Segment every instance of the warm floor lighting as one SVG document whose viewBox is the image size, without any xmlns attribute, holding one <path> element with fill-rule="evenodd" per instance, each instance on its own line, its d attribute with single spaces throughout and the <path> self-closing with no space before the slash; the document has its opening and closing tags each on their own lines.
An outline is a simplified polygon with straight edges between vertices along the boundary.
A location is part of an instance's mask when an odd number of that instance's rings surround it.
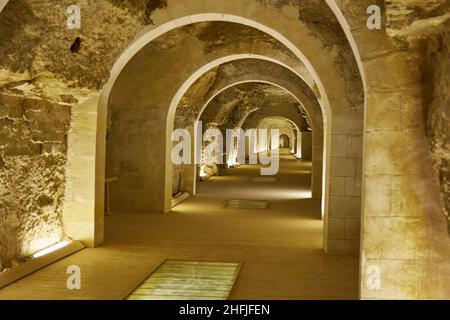
<svg viewBox="0 0 450 320">
<path fill-rule="evenodd" d="M 227 162 L 227 166 L 228 168 L 235 167 L 238 163 L 234 160 L 236 159 L 230 158 Z"/>
<path fill-rule="evenodd" d="M 206 174 L 204 166 L 202 166 L 204 165 L 200 166 L 200 172 L 199 174 L 201 178 L 202 176 L 202 178 L 207 176 L 207 174 Z"/>
<path fill-rule="evenodd" d="M 70 243 L 69 242 L 64 240 L 65 241 L 62 241 L 38 252 L 32 255 L 33 258 L 37 258 L 48 254 L 66 246 Z"/>
</svg>

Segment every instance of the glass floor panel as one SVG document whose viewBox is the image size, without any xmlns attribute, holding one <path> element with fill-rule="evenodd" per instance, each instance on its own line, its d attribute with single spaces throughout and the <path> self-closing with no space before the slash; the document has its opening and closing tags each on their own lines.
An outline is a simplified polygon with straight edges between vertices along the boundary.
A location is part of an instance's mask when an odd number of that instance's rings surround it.
<svg viewBox="0 0 450 320">
<path fill-rule="evenodd" d="M 240 263 L 210 262 L 187 261 L 167 260 L 161 265 L 143 282 L 128 296 L 127 300 L 208 300 L 212 299 L 217 300 L 226 300 L 229 295 L 237 277 L 240 267 Z"/>
</svg>

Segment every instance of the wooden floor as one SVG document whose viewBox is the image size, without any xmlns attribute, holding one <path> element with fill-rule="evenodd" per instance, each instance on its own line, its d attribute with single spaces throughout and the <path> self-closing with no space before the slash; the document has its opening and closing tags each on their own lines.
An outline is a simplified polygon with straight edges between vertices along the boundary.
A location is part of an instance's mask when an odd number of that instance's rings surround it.
<svg viewBox="0 0 450 320">
<path fill-rule="evenodd" d="M 225 170 L 224 175 L 198 184 L 198 195 L 187 200 L 178 206 L 169 214 L 140 214 L 126 213 L 105 217 L 105 244 L 98 248 L 83 250 L 0 290 L 0 299 L 123 299 L 156 268 L 166 259 L 182 259 L 194 261 L 210 261 L 243 263 L 230 299 L 356 299 L 358 283 L 358 257 L 334 256 L 325 255 L 322 250 L 323 224 L 319 217 L 320 202 L 309 199 L 310 163 L 302 163 L 289 156 L 283 156 L 280 172 L 275 182 L 251 182 L 253 178 L 259 175 L 259 168 L 255 165 Z M 269 200 L 269 207 L 265 210 L 224 208 L 225 201 L 234 199 Z M 77 264 L 81 268 L 82 290 L 67 290 L 66 285 L 66 267 Z"/>
</svg>

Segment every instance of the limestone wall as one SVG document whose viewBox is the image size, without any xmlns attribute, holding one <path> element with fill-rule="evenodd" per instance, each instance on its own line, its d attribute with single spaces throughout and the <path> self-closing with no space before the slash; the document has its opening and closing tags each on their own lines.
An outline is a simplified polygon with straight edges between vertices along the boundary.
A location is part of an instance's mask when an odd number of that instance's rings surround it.
<svg viewBox="0 0 450 320">
<path fill-rule="evenodd" d="M 300 133 L 301 139 L 301 151 L 302 159 L 307 160 L 312 160 L 312 144 L 313 142 L 312 137 L 312 133 L 307 131 L 304 131 Z"/>
<path fill-rule="evenodd" d="M 74 89 L 67 90 L 66 84 L 71 84 L 70 88 L 77 87 L 86 87 L 100 89 L 109 77 L 109 71 L 120 54 L 133 38 L 135 33 L 151 21 L 149 16 L 152 10 L 164 4 L 151 8 L 156 4 L 164 1 L 113 1 L 101 0 L 93 1 L 83 0 L 75 2 L 69 0 L 53 1 L 14 0 L 9 2 L 3 11 L 0 22 L 0 69 L 6 69 L 17 74 L 17 82 L 28 82 L 30 90 L 49 99 L 60 101 L 65 100 L 59 95 L 66 94 Z M 68 14 L 65 14 L 68 7 L 74 4 L 78 5 L 81 10 L 82 28 L 78 30 L 71 30 L 66 27 Z M 77 50 L 70 50 L 78 36 L 81 40 Z M 0 73 L 0 82 L 11 80 L 5 77 L 5 73 Z"/>
<path fill-rule="evenodd" d="M 427 129 L 430 142 L 432 155 L 439 173 L 444 210 L 446 215 L 450 216 L 450 92 L 449 94 L 450 82 L 450 23 L 448 23 L 446 28 L 439 31 L 431 38 L 426 47 L 424 66 L 424 74 L 422 83 L 424 88 L 424 97 L 427 116 Z"/>
<path fill-rule="evenodd" d="M 8 95 L 0 94 L 0 269 L 9 267 L 12 259 L 27 256 L 52 244 L 59 241 L 64 235 L 62 223 L 62 207 L 64 196 L 65 168 L 67 146 L 66 135 L 68 131 L 70 120 L 70 107 L 35 99 L 27 99 Z"/>
<path fill-rule="evenodd" d="M 421 78 L 424 119 L 426 123 L 426 131 L 430 144 L 430 149 L 436 169 L 439 173 L 442 198 L 444 202 L 444 213 L 448 216 L 450 207 L 450 97 L 448 90 L 450 83 L 450 62 L 449 58 L 450 36 L 450 2 L 445 0 L 424 1 L 414 0 L 407 2 L 395 0 L 386 4 L 386 18 L 387 32 L 403 50 L 408 50 L 419 56 L 421 60 Z M 410 117 L 420 118 L 421 115 L 410 114 Z"/>
<path fill-rule="evenodd" d="M 415 21 L 419 12 L 424 13 L 417 4 L 427 7 L 428 1 L 390 1 L 388 7 L 384 7 L 382 1 L 378 1 L 384 12 L 383 20 L 389 26 L 398 26 L 399 21 L 406 24 L 406 29 L 387 29 L 385 24 L 382 31 L 364 28 L 366 21 L 365 9 L 372 4 L 372 0 L 340 0 L 338 5 L 350 27 L 365 75 L 367 96 L 365 129 L 363 211 L 361 250 L 361 299 L 448 299 L 450 295 L 448 288 L 449 279 L 450 239 L 439 199 L 439 187 L 436 173 L 433 169 L 425 127 L 426 121 L 424 91 L 421 79 L 429 81 L 421 68 L 423 46 L 434 27 L 440 25 L 434 21 L 416 21 L 415 26 L 426 26 L 410 31 L 408 25 Z M 373 285 L 374 280 L 380 281 L 378 285 Z M 390 23 L 394 17 L 396 24 Z M 403 6 L 412 4 L 409 9 Z"/>
</svg>

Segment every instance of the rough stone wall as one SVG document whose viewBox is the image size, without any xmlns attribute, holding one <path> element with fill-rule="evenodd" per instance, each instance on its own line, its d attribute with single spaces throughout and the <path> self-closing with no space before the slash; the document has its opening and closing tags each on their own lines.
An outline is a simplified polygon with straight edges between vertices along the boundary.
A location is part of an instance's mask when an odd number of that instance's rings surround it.
<svg viewBox="0 0 450 320">
<path fill-rule="evenodd" d="M 245 59 L 226 63 L 208 72 L 195 82 L 182 98 L 177 108 L 175 119 L 175 128 L 182 128 L 190 125 L 197 117 L 205 103 L 223 84 L 232 79 L 238 79 L 246 75 L 251 74 L 278 75 L 290 80 L 312 101 L 317 101 L 313 91 L 303 81 L 299 81 L 297 77 L 279 65 L 263 61 L 252 59 Z M 297 102 L 286 92 L 273 86 L 266 86 L 259 86 L 264 88 L 264 98 L 268 104 L 274 103 L 278 104 L 283 103 Z M 317 108 L 321 109 L 317 102 Z"/>
<path fill-rule="evenodd" d="M 65 12 L 74 1 L 64 0 L 47 2 L 28 0 L 16 0 L 9 2 L 1 13 L 0 22 L 0 91 L 9 93 L 42 97 L 52 101 L 74 103 L 79 101 L 92 90 L 101 89 L 108 79 L 110 70 L 120 55 L 143 27 L 153 23 L 151 16 L 154 10 L 163 9 L 168 5 L 166 0 L 101 0 L 95 1 L 81 0 L 76 3 L 81 8 L 81 30 L 69 30 L 66 26 L 69 15 Z M 183 30 L 205 42 L 205 53 L 232 45 L 237 45 L 242 41 L 251 41 L 251 43 L 263 43 L 296 59 L 289 50 L 267 35 L 251 28 L 242 29 L 238 24 L 215 23 L 204 23 L 184 27 Z M 153 42 L 154 46 L 168 48 L 172 44 L 167 36 Z"/>
<path fill-rule="evenodd" d="M 4 94 L 0 101 L 0 269 L 10 266 L 11 259 L 28 255 L 59 240 L 64 234 L 61 220 L 67 144 L 66 136 L 70 121 L 69 105 L 60 105 L 45 101 L 74 105 L 86 99 L 103 86 L 108 79 L 110 70 L 121 53 L 130 43 L 138 30 L 151 23 L 151 15 L 154 10 L 165 7 L 165 1 L 133 0 L 101 0 L 97 1 L 81 0 L 76 3 L 81 9 L 81 30 L 70 30 L 66 27 L 68 15 L 65 10 L 74 2 L 69 0 L 52 1 L 14 0 L 8 2 L 0 16 L 0 92 Z"/>
<path fill-rule="evenodd" d="M 0 77 L 0 91 L 18 94 L 34 95 L 54 101 L 77 102 L 87 91 L 79 88 L 100 89 L 108 79 L 110 70 L 122 51 L 127 47 L 138 31 L 151 22 L 150 14 L 155 8 L 164 7 L 164 1 L 132 0 L 123 1 L 109 0 L 99 0 L 95 1 L 81 0 L 75 3 L 81 8 L 81 30 L 69 30 L 66 26 L 69 15 L 65 10 L 75 2 L 68 0 L 52 1 L 15 0 L 9 2 L 0 15 Z M 79 44 L 73 47 L 77 38 L 81 39 Z"/>
<path fill-rule="evenodd" d="M 281 52 L 293 60 L 297 60 L 297 58 L 289 49 L 272 37 L 256 29 L 245 27 L 236 23 L 220 22 L 206 22 L 186 27 L 199 39 L 203 41 L 207 44 L 205 47 L 205 53 L 210 53 L 225 47 L 238 47 L 243 43 L 247 42 L 256 45 L 265 45 Z"/>
<path fill-rule="evenodd" d="M 350 108 L 352 112 L 359 113 L 363 111 L 364 100 L 363 91 L 363 86 L 355 59 L 345 34 L 335 16 L 324 0 L 310 0 L 306 1 L 296 0 L 255 0 L 266 6 L 279 10 L 286 6 L 293 6 L 298 8 L 299 16 L 299 20 L 306 24 L 313 34 L 321 40 L 325 49 L 334 52 L 336 63 L 340 66 L 341 76 L 345 79 L 347 97 L 350 104 Z"/>
<path fill-rule="evenodd" d="M 202 77 L 195 82 L 182 98 L 177 108 L 175 119 L 174 128 L 183 128 L 188 126 L 192 124 L 192 122 L 196 120 L 200 111 L 204 104 L 204 97 L 207 96 L 210 91 L 214 86 L 217 78 L 217 74 L 219 67 L 217 67 L 204 74 Z"/>
<path fill-rule="evenodd" d="M 66 161 L 67 144 L 66 139 L 70 121 L 70 108 L 65 105 L 61 105 L 40 100 L 26 99 L 19 97 L 0 94 L 0 269 L 10 267 L 11 260 L 29 255 L 58 241 L 63 237 L 62 212 L 65 179 L 64 168 Z"/>
<path fill-rule="evenodd" d="M 384 10 L 382 30 L 370 30 L 365 28 L 367 17 L 366 10 L 368 6 L 374 4 L 373 0 L 338 0 L 338 6 L 344 15 L 355 40 L 365 72 L 367 84 L 364 161 L 364 199 L 361 250 L 360 298 L 365 299 L 448 299 L 450 237 L 447 232 L 446 219 L 442 214 L 437 177 L 429 155 L 429 145 L 425 133 L 424 99 L 421 90 L 421 54 L 418 50 L 432 32 L 434 22 L 422 30 L 416 30 L 410 34 L 418 37 L 418 47 L 413 47 L 403 35 L 407 29 L 397 30 L 389 29 L 389 18 L 392 14 L 389 3 L 381 0 L 377 2 Z M 374 276 L 381 280 L 381 286 L 371 286 Z M 416 1 L 388 1 L 406 4 Z M 425 8 L 430 2 L 420 1 Z M 404 39 L 395 38 L 394 33 Z M 426 21 L 415 21 L 420 24 Z"/>
<path fill-rule="evenodd" d="M 221 127 L 223 130 L 230 129 L 234 129 L 238 124 L 240 120 L 245 115 L 251 110 L 261 108 L 265 103 L 265 99 L 266 97 L 262 88 L 259 84 L 250 84 L 242 84 L 228 89 L 217 96 L 208 106 L 202 115 L 202 119 L 206 124 L 210 123 L 214 123 Z"/>
<path fill-rule="evenodd" d="M 258 110 L 250 114 L 245 120 L 242 126 L 244 130 L 248 128 L 255 128 L 260 120 L 264 118 L 270 117 L 274 117 L 279 116 L 290 120 L 296 124 L 300 131 L 309 131 L 308 124 L 303 116 L 303 110 L 295 103 L 282 103 L 278 104 L 272 104 Z"/>
<path fill-rule="evenodd" d="M 424 68 L 424 95 L 426 110 L 428 116 L 427 127 L 429 137 L 431 145 L 431 150 L 436 166 L 440 173 L 440 180 L 445 213 L 450 217 L 450 94 L 449 90 L 450 86 L 450 23 L 446 31 L 438 34 L 427 44 Z"/>
<path fill-rule="evenodd" d="M 430 142 L 430 149 L 436 168 L 439 172 L 444 212 L 449 217 L 450 209 L 450 96 L 449 92 L 450 84 L 450 1 L 444 0 L 421 1 L 417 0 L 404 1 L 400 0 L 388 0 L 386 4 L 387 28 L 388 34 L 395 39 L 398 46 L 405 51 L 414 52 L 422 57 L 422 88 L 423 110 L 426 121 L 427 134 Z"/>
<path fill-rule="evenodd" d="M 299 1 L 299 14 L 300 18 L 310 29 L 317 37 L 321 38 L 326 49 L 334 52 L 336 62 L 340 67 L 341 75 L 345 80 L 347 98 L 350 104 L 350 110 L 354 113 L 362 113 L 364 104 L 364 95 L 363 86 L 355 58 L 345 35 L 339 23 L 335 18 L 334 14 L 323 0 L 311 0 L 309 1 Z"/>
</svg>

